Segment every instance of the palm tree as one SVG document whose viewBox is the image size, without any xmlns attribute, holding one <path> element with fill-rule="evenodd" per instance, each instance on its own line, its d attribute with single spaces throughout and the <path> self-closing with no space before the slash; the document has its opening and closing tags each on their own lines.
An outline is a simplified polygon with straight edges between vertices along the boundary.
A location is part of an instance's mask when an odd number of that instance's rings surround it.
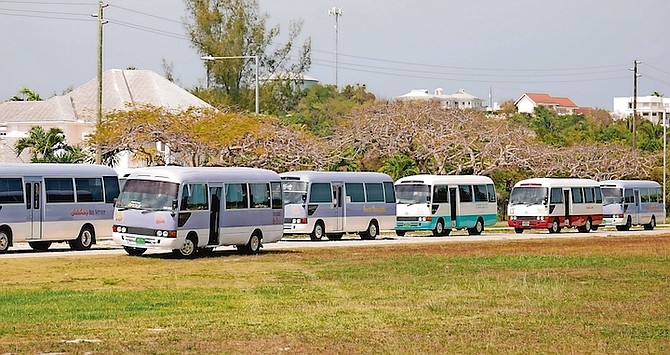
<svg viewBox="0 0 670 355">
<path fill-rule="evenodd" d="M 26 87 L 25 87 L 20 90 L 18 95 L 14 96 L 11 100 L 12 101 L 42 101 L 42 99 L 39 94 L 32 90 Z"/>
<path fill-rule="evenodd" d="M 33 126 L 28 132 L 28 136 L 18 139 L 15 145 L 15 152 L 18 158 L 27 148 L 30 152 L 31 162 L 50 162 L 55 160 L 56 153 L 62 150 L 67 150 L 68 146 L 67 146 L 64 133 L 60 128 L 51 128 L 46 132 L 41 126 Z"/>
<path fill-rule="evenodd" d="M 420 171 L 416 161 L 404 155 L 400 154 L 395 155 L 385 159 L 383 165 L 379 170 L 379 171 L 387 174 L 393 178 L 393 180 L 396 180 L 406 176 L 418 174 L 420 173 Z"/>
</svg>

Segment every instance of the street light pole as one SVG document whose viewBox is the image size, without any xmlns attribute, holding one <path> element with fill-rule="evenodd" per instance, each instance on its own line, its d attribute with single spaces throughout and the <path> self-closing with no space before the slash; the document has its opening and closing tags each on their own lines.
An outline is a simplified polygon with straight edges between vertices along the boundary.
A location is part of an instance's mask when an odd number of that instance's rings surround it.
<svg viewBox="0 0 670 355">
<path fill-rule="evenodd" d="M 667 172 L 666 174 L 667 166 L 666 158 L 667 156 L 667 112 L 664 106 L 663 111 L 663 209 L 664 213 L 663 218 L 663 222 L 666 223 L 666 194 L 667 196 L 666 189 L 666 182 Z"/>
<path fill-rule="evenodd" d="M 229 59 L 254 59 L 255 63 L 255 112 L 258 116 L 259 112 L 259 56 L 255 55 L 249 55 L 247 56 L 202 56 L 201 59 L 208 61 L 220 60 Z"/>
</svg>

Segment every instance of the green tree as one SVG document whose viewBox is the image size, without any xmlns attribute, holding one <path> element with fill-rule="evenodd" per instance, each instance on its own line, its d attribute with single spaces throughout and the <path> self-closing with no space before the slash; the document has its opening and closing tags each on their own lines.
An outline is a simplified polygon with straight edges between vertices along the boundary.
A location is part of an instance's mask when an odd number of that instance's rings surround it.
<svg viewBox="0 0 670 355">
<path fill-rule="evenodd" d="M 305 40 L 297 55 L 292 54 L 294 43 L 302 28 L 302 22 L 291 22 L 286 43 L 282 45 L 278 44 L 279 26 L 268 28 L 267 23 L 268 15 L 260 12 L 258 0 L 186 0 L 187 12 L 186 29 L 196 50 L 203 56 L 229 57 L 248 56 L 258 56 L 260 76 L 283 71 L 293 74 L 303 74 L 311 64 L 311 39 Z M 247 58 L 231 58 L 204 62 L 210 81 L 227 95 L 232 103 L 249 108 L 253 106 L 253 89 L 255 82 L 255 60 Z M 297 57 L 295 61 L 290 60 Z"/>
<path fill-rule="evenodd" d="M 32 90 L 26 87 L 24 87 L 19 91 L 18 95 L 12 97 L 10 101 L 42 101 L 42 99 L 39 94 Z"/>
<path fill-rule="evenodd" d="M 411 175 L 419 174 L 420 170 L 416 162 L 412 159 L 402 154 L 396 154 L 392 156 L 385 159 L 382 166 L 379 170 L 379 172 L 385 173 L 392 177 L 394 181 L 403 177 Z"/>
<path fill-rule="evenodd" d="M 663 132 L 663 126 L 660 124 L 655 124 L 646 120 L 638 127 L 638 131 L 640 135 L 639 140 L 637 143 L 639 148 L 644 151 L 655 152 L 653 151 L 658 151 L 663 148 L 662 142 Z"/>
<path fill-rule="evenodd" d="M 87 155 L 78 147 L 69 146 L 66 142 L 66 138 L 63 132 L 60 128 L 50 128 L 47 132 L 41 126 L 33 126 L 28 132 L 28 136 L 18 139 L 15 145 L 15 152 L 17 157 L 27 149 L 30 151 L 30 161 L 35 163 L 40 162 L 80 162 L 84 160 Z"/>
</svg>

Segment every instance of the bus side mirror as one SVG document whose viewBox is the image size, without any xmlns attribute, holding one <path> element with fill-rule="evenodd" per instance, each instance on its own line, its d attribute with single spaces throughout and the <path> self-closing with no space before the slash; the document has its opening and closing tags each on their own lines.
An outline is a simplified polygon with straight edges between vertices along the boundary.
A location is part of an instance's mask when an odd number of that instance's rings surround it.
<svg viewBox="0 0 670 355">
<path fill-rule="evenodd" d="M 176 211 L 178 207 L 178 201 L 177 199 L 173 199 L 172 202 L 171 206 L 173 211 Z"/>
<path fill-rule="evenodd" d="M 307 199 L 307 195 L 306 194 L 302 194 L 302 200 L 303 204 L 305 203 Z"/>
</svg>

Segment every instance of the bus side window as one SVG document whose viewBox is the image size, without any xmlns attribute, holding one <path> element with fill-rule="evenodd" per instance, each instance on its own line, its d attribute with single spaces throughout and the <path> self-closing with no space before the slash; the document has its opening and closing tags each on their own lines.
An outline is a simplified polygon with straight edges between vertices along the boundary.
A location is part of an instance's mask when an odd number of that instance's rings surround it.
<svg viewBox="0 0 670 355">
<path fill-rule="evenodd" d="M 250 183 L 251 197 L 251 208 L 270 208 L 270 195 L 269 184 L 265 183 Z"/>
<path fill-rule="evenodd" d="M 29 182 L 25 184 L 25 189 L 26 205 L 26 209 L 30 210 L 31 208 L 32 210 L 32 183 Z"/>
<path fill-rule="evenodd" d="M 583 198 L 583 192 L 582 188 L 577 187 L 573 187 L 572 189 L 571 187 L 572 197 L 572 202 L 575 203 L 583 203 L 584 199 Z"/>
<path fill-rule="evenodd" d="M 487 184 L 488 200 L 488 202 L 496 202 L 496 197 L 495 186 L 492 184 Z"/>
<path fill-rule="evenodd" d="M 113 200 L 118 197 L 120 193 L 119 180 L 116 176 L 103 176 L 103 181 L 105 197 L 105 203 L 113 203 Z"/>
<path fill-rule="evenodd" d="M 560 188 L 551 188 L 550 195 L 551 193 L 550 200 L 550 204 L 562 204 L 563 202 L 563 196 L 562 189 Z"/>
<path fill-rule="evenodd" d="M 247 189 L 247 184 L 226 184 L 225 193 L 226 200 L 226 204 L 225 209 L 241 209 L 248 208 Z"/>
<path fill-rule="evenodd" d="M 0 204 L 19 204 L 23 203 L 23 197 L 22 180 L 19 178 L 2 178 L 0 181 Z M 30 201 L 30 195 L 26 190 L 26 198 Z M 26 187 L 29 188 L 30 183 L 26 183 Z"/>
<path fill-rule="evenodd" d="M 597 203 L 601 203 L 603 202 L 601 188 L 599 187 L 595 187 L 595 202 Z"/>
<path fill-rule="evenodd" d="M 634 194 L 632 189 L 625 189 L 624 192 L 624 202 L 628 204 L 629 203 L 634 203 Z"/>
<path fill-rule="evenodd" d="M 646 203 L 650 202 L 649 197 L 649 189 L 645 188 L 640 188 L 640 198 L 642 203 Z"/>
<path fill-rule="evenodd" d="M 271 203 L 272 209 L 282 209 L 283 207 L 282 192 L 281 187 L 281 183 L 277 182 L 272 182 L 271 185 L 271 197 L 272 199 Z"/>
<path fill-rule="evenodd" d="M 470 185 L 458 185 L 460 197 L 460 202 L 473 202 L 472 186 Z"/>
<path fill-rule="evenodd" d="M 447 185 L 435 185 L 434 188 L 433 199 L 433 203 L 447 203 L 449 202 L 449 198 L 448 187 Z"/>
<path fill-rule="evenodd" d="M 486 185 L 473 185 L 474 191 L 474 200 L 477 202 L 486 202 L 488 201 Z"/>
<path fill-rule="evenodd" d="M 585 187 L 587 188 L 584 188 L 585 195 L 584 202 L 587 203 L 593 203 L 595 202 L 594 193 L 594 189 L 589 187 Z"/>
<path fill-rule="evenodd" d="M 205 184 L 186 184 L 183 189 L 182 198 L 182 203 L 181 210 L 208 210 L 208 196 L 207 189 Z"/>
<path fill-rule="evenodd" d="M 395 192 L 394 184 L 391 182 L 384 182 L 383 185 L 384 185 L 385 201 L 387 203 L 396 203 Z"/>
</svg>

